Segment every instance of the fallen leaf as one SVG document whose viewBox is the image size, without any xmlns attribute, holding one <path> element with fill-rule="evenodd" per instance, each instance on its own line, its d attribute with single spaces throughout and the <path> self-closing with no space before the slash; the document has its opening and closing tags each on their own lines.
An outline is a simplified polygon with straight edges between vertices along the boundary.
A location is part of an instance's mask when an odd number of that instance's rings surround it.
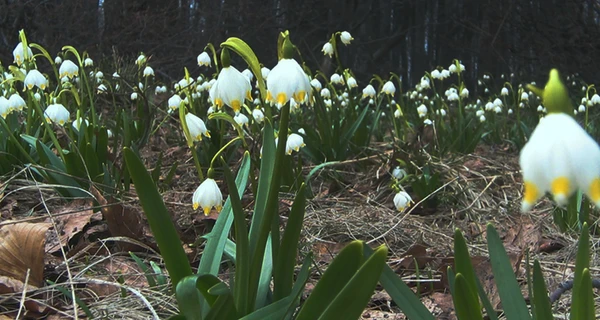
<svg viewBox="0 0 600 320">
<path fill-rule="evenodd" d="M 49 236 L 46 246 L 46 252 L 51 253 L 58 252 L 61 248 L 61 246 L 67 246 L 69 242 L 73 237 L 82 232 L 87 225 L 91 222 L 91 219 L 94 214 L 93 210 L 91 209 L 93 204 L 91 200 L 76 200 L 69 203 L 58 211 L 52 213 L 57 217 L 52 217 L 56 231 Z M 45 222 L 51 222 L 48 218 Z"/>
<path fill-rule="evenodd" d="M 21 281 L 25 280 L 28 268 L 30 271 L 28 283 L 29 284 L 39 287 L 43 285 L 44 258 L 44 246 L 46 238 L 46 233 L 51 225 L 47 223 L 18 223 L 3 226 L 0 230 L 0 276 L 6 276 Z"/>
</svg>

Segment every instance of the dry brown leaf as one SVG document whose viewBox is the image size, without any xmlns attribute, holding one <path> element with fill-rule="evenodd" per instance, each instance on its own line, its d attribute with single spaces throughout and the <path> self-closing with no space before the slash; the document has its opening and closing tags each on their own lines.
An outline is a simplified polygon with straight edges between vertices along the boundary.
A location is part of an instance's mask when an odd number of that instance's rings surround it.
<svg viewBox="0 0 600 320">
<path fill-rule="evenodd" d="M 31 269 L 28 283 L 38 287 L 43 285 L 44 257 L 44 246 L 46 238 L 46 231 L 52 226 L 47 223 L 16 223 L 18 224 L 6 225 L 0 229 L 0 275 L 9 277 L 17 280 L 24 281 L 26 277 L 27 269 Z"/>
<path fill-rule="evenodd" d="M 11 219 L 13 215 L 13 212 L 18 203 L 16 199 L 9 198 L 11 199 L 5 199 L 0 205 L 0 221 L 4 220 Z M 1 199 L 2 195 L 0 195 Z"/>
<path fill-rule="evenodd" d="M 46 252 L 53 253 L 61 249 L 61 245 L 65 247 L 73 237 L 83 231 L 85 227 L 89 224 L 94 213 L 92 209 L 93 202 L 89 200 L 76 200 L 69 203 L 56 212 L 52 213 L 58 216 L 53 218 L 56 229 L 55 232 L 50 235 L 46 245 Z M 61 215 L 61 213 L 66 213 L 68 212 L 73 212 L 73 213 Z M 51 222 L 48 218 L 46 222 Z"/>
</svg>

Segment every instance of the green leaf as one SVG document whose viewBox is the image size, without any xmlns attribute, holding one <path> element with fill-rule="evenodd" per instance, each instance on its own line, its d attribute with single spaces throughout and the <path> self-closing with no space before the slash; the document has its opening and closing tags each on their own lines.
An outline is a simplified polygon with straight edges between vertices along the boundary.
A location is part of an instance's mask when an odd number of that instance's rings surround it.
<svg viewBox="0 0 600 320">
<path fill-rule="evenodd" d="M 235 288 L 233 288 L 234 296 L 234 301 L 238 311 L 242 314 L 249 314 L 253 305 L 248 299 L 248 293 L 249 289 L 248 284 L 250 273 L 248 233 L 245 217 L 240 197 L 236 189 L 236 185 L 232 173 L 224 159 L 221 158 L 223 170 L 228 187 L 230 191 L 229 198 L 231 200 L 234 217 L 235 230 L 236 248 Z"/>
<path fill-rule="evenodd" d="M 201 305 L 201 296 L 200 291 L 197 289 L 198 275 L 191 275 L 182 279 L 176 286 L 176 298 L 179 306 L 180 314 L 184 315 L 186 320 L 202 320 Z M 214 297 L 215 301 L 216 297 Z"/>
<path fill-rule="evenodd" d="M 544 279 L 540 265 L 538 260 L 535 260 L 533 270 L 533 303 L 535 306 L 536 313 L 535 314 L 535 319 L 537 320 L 554 319 L 552 309 L 548 295 L 548 292 L 545 284 Z"/>
<path fill-rule="evenodd" d="M 326 310 L 320 315 L 319 319 L 346 319 L 350 320 L 359 319 L 370 299 L 381 275 L 383 268 L 386 264 L 387 254 L 387 248 L 383 244 L 371 255 L 342 290 L 328 306 Z"/>
<path fill-rule="evenodd" d="M 253 73 L 256 78 L 260 93 L 264 100 L 266 97 L 266 89 L 264 81 L 261 70 L 260 64 L 255 54 L 251 48 L 242 40 L 238 38 L 234 37 L 230 37 L 224 42 L 219 45 L 223 48 L 227 48 L 233 51 L 244 59 Z"/>
<path fill-rule="evenodd" d="M 175 289 L 179 281 L 185 277 L 192 274 L 191 268 L 170 215 L 166 208 L 161 196 L 143 164 L 136 154 L 130 148 L 124 148 L 123 152 L 126 163 L 136 188 L 136 190 L 153 234 L 155 238 L 165 263 L 166 268 L 171 278 L 173 285 L 173 289 Z"/>
<path fill-rule="evenodd" d="M 594 300 L 594 296 L 591 277 L 589 269 L 585 268 L 582 272 L 581 277 L 578 282 L 577 291 L 575 291 L 575 285 L 573 291 L 573 295 L 571 307 L 572 312 L 570 319 L 575 320 L 591 320 L 596 319 L 595 310 Z M 577 305 L 573 304 L 573 303 L 577 295 Z M 577 312 L 575 314 L 573 311 L 574 308 L 577 308 Z"/>
<path fill-rule="evenodd" d="M 478 299 L 474 301 L 473 298 L 475 292 L 473 292 L 468 281 L 461 273 L 457 273 L 455 277 L 455 290 L 453 295 L 454 305 L 456 310 L 457 318 L 461 320 L 472 320 L 483 319 Z"/>
<path fill-rule="evenodd" d="M 303 320 L 315 319 L 322 314 L 333 300 L 350 280 L 355 274 L 362 263 L 363 257 L 363 244 L 359 241 L 353 241 L 342 249 L 329 266 L 302 307 L 296 319 Z"/>
<path fill-rule="evenodd" d="M 523 297 L 507 254 L 503 246 L 502 242 L 495 229 L 490 223 L 487 227 L 487 234 L 488 248 L 495 280 L 502 303 L 507 319 L 531 319 L 527 306 Z"/>
<path fill-rule="evenodd" d="M 279 255 L 275 270 L 273 274 L 274 292 L 274 299 L 278 300 L 290 294 L 293 284 L 294 269 L 296 262 L 300 234 L 303 224 L 306 200 L 305 184 L 302 184 L 298 191 L 290 212 L 288 221 L 281 242 L 281 251 L 288 253 Z"/>
<path fill-rule="evenodd" d="M 468 287 L 468 293 L 472 295 L 470 298 L 464 296 L 465 292 L 454 292 L 454 294 L 460 294 L 462 298 L 467 298 L 467 302 L 479 305 L 475 272 L 471 262 L 471 258 L 464 238 L 459 229 L 455 229 L 454 238 L 454 253 L 455 257 L 454 262 L 456 275 L 460 274 L 466 282 L 466 286 Z"/>
<path fill-rule="evenodd" d="M 149 287 L 152 288 L 156 287 L 156 283 L 155 278 L 152 274 L 152 273 L 146 264 L 136 255 L 132 252 L 129 252 L 129 254 L 134 260 L 139 268 L 141 269 L 145 276 L 147 280 Z"/>
<path fill-rule="evenodd" d="M 577 320 L 589 319 L 589 298 L 593 298 L 593 293 L 590 288 L 589 294 L 587 291 L 588 284 L 584 282 L 584 271 L 588 270 L 590 261 L 589 228 L 587 223 L 583 223 L 580 236 L 578 242 L 578 247 L 575 266 L 575 271 L 573 283 L 573 291 L 571 307 L 571 315 L 570 319 Z M 593 300 L 591 307 L 593 313 Z"/>
<path fill-rule="evenodd" d="M 400 278 L 389 266 L 385 265 L 379 281 L 396 304 L 409 319 L 414 320 L 435 320 L 435 318 L 423 304 L 415 294 Z M 368 246 L 364 246 L 365 256 L 368 257 L 373 254 L 373 250 Z"/>
<path fill-rule="evenodd" d="M 480 278 L 476 278 L 477 284 L 477 288 L 479 296 L 487 314 L 487 318 L 490 320 L 498 320 L 498 316 L 496 311 L 492 305 L 479 279 Z"/>
</svg>

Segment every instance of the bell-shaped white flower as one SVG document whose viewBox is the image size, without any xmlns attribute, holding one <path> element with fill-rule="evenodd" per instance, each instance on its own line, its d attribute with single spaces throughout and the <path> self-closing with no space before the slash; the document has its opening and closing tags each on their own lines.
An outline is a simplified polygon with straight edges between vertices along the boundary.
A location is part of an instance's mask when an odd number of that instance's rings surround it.
<svg viewBox="0 0 600 320">
<path fill-rule="evenodd" d="M 334 53 L 334 49 L 332 44 L 330 42 L 326 42 L 323 46 L 321 51 L 322 51 L 324 55 L 329 55 L 327 56 L 332 57 Z"/>
<path fill-rule="evenodd" d="M 317 79 L 315 78 L 311 80 L 310 83 L 313 88 L 319 91 L 322 89 L 322 85 L 320 81 Z"/>
<path fill-rule="evenodd" d="M 346 31 L 342 31 L 340 35 L 340 40 L 346 45 L 350 44 L 353 39 L 354 39 L 349 32 Z"/>
<path fill-rule="evenodd" d="M 223 198 L 222 194 L 215 180 L 211 178 L 207 178 L 195 191 L 193 195 L 193 209 L 196 210 L 201 207 L 204 213 L 207 217 L 210 213 L 210 212 L 213 207 L 219 212 L 220 212 L 222 208 Z"/>
<path fill-rule="evenodd" d="M 463 88 L 461 91 L 460 96 L 462 98 L 468 98 L 469 94 L 469 90 L 467 88 Z"/>
<path fill-rule="evenodd" d="M 330 80 L 331 83 L 336 84 L 342 85 L 344 84 L 344 80 L 342 76 L 336 73 L 335 73 L 331 75 Z"/>
<path fill-rule="evenodd" d="M 247 69 L 246 69 L 242 71 L 242 74 L 247 77 L 250 82 L 254 79 L 254 76 L 251 70 Z"/>
<path fill-rule="evenodd" d="M 442 80 L 440 79 L 442 79 L 441 72 L 438 70 L 436 69 L 431 72 L 431 77 L 434 79 Z"/>
<path fill-rule="evenodd" d="M 11 110 L 12 111 L 18 110 L 21 111 L 26 107 L 26 103 L 24 99 L 18 94 L 14 93 L 8 99 Z"/>
<path fill-rule="evenodd" d="M 46 121 L 56 123 L 62 126 L 68 122 L 70 115 L 69 111 L 61 104 L 57 104 L 55 103 L 48 106 L 44 112 L 44 114 Z"/>
<path fill-rule="evenodd" d="M 388 95 L 392 96 L 395 94 L 396 90 L 395 86 L 392 81 L 387 81 L 384 85 L 382 89 L 382 93 L 388 94 Z"/>
<path fill-rule="evenodd" d="M 92 67 L 94 63 L 92 59 L 88 57 L 89 58 L 85 58 L 84 62 L 84 66 L 87 67 Z"/>
<path fill-rule="evenodd" d="M 59 69 L 59 76 L 60 78 L 67 77 L 71 79 L 78 76 L 79 68 L 75 63 L 70 60 L 64 60 Z"/>
<path fill-rule="evenodd" d="M 130 96 L 130 99 L 133 101 L 137 100 L 138 96 L 138 93 L 136 92 L 132 92 Z"/>
<path fill-rule="evenodd" d="M 321 95 L 324 99 L 328 99 L 331 98 L 331 94 L 329 89 L 327 88 L 323 88 L 320 93 Z"/>
<path fill-rule="evenodd" d="M 168 100 L 168 108 L 172 111 L 173 111 L 177 110 L 180 106 L 181 102 L 183 101 L 179 95 L 175 94 L 170 98 Z"/>
<path fill-rule="evenodd" d="M 596 206 L 600 206 L 600 147 L 571 116 L 563 113 L 549 113 L 536 127 L 529 140 L 520 152 L 520 164 L 523 174 L 523 178 L 525 187 L 522 205 L 522 211 L 528 211 L 545 192 L 550 192 L 558 205 L 566 205 L 573 192 L 578 189 L 582 190 Z"/>
<path fill-rule="evenodd" d="M 286 144 L 286 154 L 291 155 L 293 150 L 294 151 L 298 152 L 300 148 L 305 146 L 305 144 L 302 136 L 298 134 L 294 133 L 293 133 L 288 136 L 288 138 Z"/>
<path fill-rule="evenodd" d="M 427 107 L 423 104 L 422 104 L 418 107 L 417 108 L 418 116 L 422 118 L 426 116 L 428 111 Z"/>
<path fill-rule="evenodd" d="M 31 69 L 27 74 L 24 80 L 24 84 L 27 88 L 31 90 L 34 86 L 36 86 L 42 90 L 44 91 L 48 84 L 48 80 L 44 77 L 44 75 L 37 70 L 35 69 Z"/>
<path fill-rule="evenodd" d="M 232 108 L 236 114 L 240 112 L 242 106 L 246 98 L 251 99 L 251 84 L 247 77 L 240 72 L 233 66 L 229 66 L 221 69 L 217 79 L 210 89 L 209 94 L 211 102 L 218 108 L 221 108 L 226 105 Z"/>
<path fill-rule="evenodd" d="M 288 102 L 292 98 L 299 104 L 311 101 L 312 91 L 311 85 L 308 77 L 300 65 L 293 59 L 287 59 L 283 58 L 278 63 L 271 71 L 267 80 L 267 96 L 266 101 L 280 108 Z"/>
<path fill-rule="evenodd" d="M 353 88 L 358 87 L 358 85 L 356 79 L 353 77 L 349 77 L 347 80 L 347 84 L 348 88 Z"/>
<path fill-rule="evenodd" d="M 86 124 L 86 128 L 89 124 L 89 123 L 87 119 L 84 119 L 80 117 L 78 118 L 72 122 L 72 126 L 75 130 L 79 131 L 82 123 L 84 123 Z"/>
<path fill-rule="evenodd" d="M 264 114 L 260 108 L 257 108 L 252 111 L 252 115 L 256 122 L 258 123 L 262 123 L 264 119 Z"/>
<path fill-rule="evenodd" d="M 368 98 L 366 97 L 373 98 L 374 98 L 376 94 L 376 91 L 374 87 L 370 84 L 368 84 L 362 91 L 362 98 Z"/>
<path fill-rule="evenodd" d="M 248 117 L 244 114 L 243 113 L 239 113 L 234 116 L 234 121 L 241 126 L 248 126 L 249 121 Z"/>
<path fill-rule="evenodd" d="M 10 106 L 9 100 L 4 97 L 5 96 L 0 96 L 0 115 L 2 118 L 6 118 L 13 110 Z"/>
<path fill-rule="evenodd" d="M 62 59 L 60 56 L 56 56 L 54 61 L 55 65 L 59 65 L 61 64 L 63 60 Z"/>
<path fill-rule="evenodd" d="M 521 97 L 521 101 L 527 101 L 529 100 L 529 96 L 527 92 L 522 92 Z"/>
<path fill-rule="evenodd" d="M 211 65 L 211 59 L 208 53 L 207 52 L 203 52 L 197 56 L 197 62 L 199 66 L 205 66 L 210 67 Z"/>
<path fill-rule="evenodd" d="M 21 66 L 22 64 L 25 60 L 25 51 L 23 43 L 19 42 L 13 51 L 13 55 L 14 61 L 17 65 L 17 66 Z M 28 60 L 33 58 L 33 53 L 30 47 L 26 46 L 27 52 L 27 56 Z"/>
<path fill-rule="evenodd" d="M 429 89 L 430 87 L 430 81 L 428 77 L 425 76 L 421 78 L 420 84 L 421 90 Z"/>
<path fill-rule="evenodd" d="M 508 88 L 504 87 L 501 90 L 501 95 L 504 96 L 508 96 L 509 92 Z"/>
<path fill-rule="evenodd" d="M 210 137 L 210 134 L 203 120 L 191 113 L 187 113 L 185 116 L 186 123 L 191 137 L 193 141 L 202 141 L 202 136 Z"/>
<path fill-rule="evenodd" d="M 149 66 L 146 66 L 143 71 L 143 76 L 146 77 L 153 76 L 155 75 L 154 72 L 153 68 Z"/>
<path fill-rule="evenodd" d="M 394 197 L 393 201 L 395 206 L 397 210 L 401 212 L 411 205 L 413 201 L 409 194 L 404 191 L 399 191 Z"/>
<path fill-rule="evenodd" d="M 392 176 L 397 180 L 401 180 L 402 179 L 407 175 L 406 171 L 398 166 L 394 168 L 392 172 Z"/>
</svg>

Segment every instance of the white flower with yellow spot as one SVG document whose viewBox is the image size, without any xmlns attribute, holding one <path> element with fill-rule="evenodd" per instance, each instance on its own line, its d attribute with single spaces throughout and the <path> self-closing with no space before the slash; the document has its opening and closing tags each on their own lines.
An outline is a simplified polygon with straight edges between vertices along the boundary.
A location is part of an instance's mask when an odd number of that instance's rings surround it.
<svg viewBox="0 0 600 320">
<path fill-rule="evenodd" d="M 193 195 L 193 209 L 196 210 L 201 207 L 204 213 L 207 217 L 210 213 L 210 212 L 213 207 L 219 212 L 220 212 L 222 208 L 223 198 L 222 194 L 215 180 L 211 178 L 207 178 L 195 191 Z"/>
<path fill-rule="evenodd" d="M 312 92 L 312 88 L 308 77 L 300 65 L 293 59 L 287 59 L 283 58 L 278 63 L 270 72 L 267 81 L 267 96 L 266 101 L 280 108 L 288 102 L 292 98 L 299 104 L 311 101 Z"/>
<path fill-rule="evenodd" d="M 327 55 L 331 58 L 332 57 L 334 53 L 334 49 L 332 44 L 329 42 L 328 42 L 324 44 L 322 49 L 321 51 L 325 54 L 323 55 Z"/>
<path fill-rule="evenodd" d="M 233 66 L 231 66 L 222 68 L 215 83 L 210 88 L 209 94 L 211 102 L 220 109 L 225 105 L 231 107 L 236 114 L 240 112 L 246 98 L 251 99 L 251 84 L 247 77 L 245 76 Z"/>
<path fill-rule="evenodd" d="M 374 98 L 376 94 L 376 90 L 374 88 L 371 84 L 368 84 L 362 91 L 363 95 L 362 96 L 363 99 L 368 97 L 370 98 Z"/>
<path fill-rule="evenodd" d="M 60 66 L 59 71 L 59 77 L 62 78 L 67 77 L 71 79 L 78 76 L 79 68 L 77 65 L 70 60 L 64 60 Z"/>
<path fill-rule="evenodd" d="M 387 81 L 384 85 L 382 89 L 382 93 L 388 94 L 388 95 L 392 96 L 395 94 L 396 90 L 395 86 L 392 81 Z"/>
<path fill-rule="evenodd" d="M 0 115 L 2 118 L 6 118 L 13 110 L 10 106 L 9 100 L 4 97 L 5 96 L 0 96 Z"/>
<path fill-rule="evenodd" d="M 558 205 L 566 205 L 569 198 L 575 190 L 582 189 L 596 205 L 600 205 L 600 149 L 598 145 L 572 117 L 563 113 L 550 113 L 537 126 L 528 142 L 520 152 L 520 165 L 522 169 L 525 188 L 521 211 L 528 211 L 545 192 L 550 192 Z"/>
<path fill-rule="evenodd" d="M 350 44 L 353 39 L 354 39 L 349 32 L 345 31 L 342 31 L 340 35 L 340 40 L 341 40 L 343 44 L 347 45 Z"/>
<path fill-rule="evenodd" d="M 48 106 L 44 112 L 45 117 L 46 121 L 51 122 L 57 123 L 61 126 L 68 122 L 70 115 L 69 111 L 61 104 L 57 104 L 55 103 Z"/>
<path fill-rule="evenodd" d="M 21 111 L 26 107 L 26 103 L 24 99 L 18 94 L 14 93 L 8 99 L 11 110 L 12 111 L 17 110 Z"/>
<path fill-rule="evenodd" d="M 19 42 L 13 51 L 13 55 L 14 61 L 20 67 L 25 60 L 25 52 L 23 43 Z M 30 47 L 26 46 L 27 52 L 27 56 L 28 60 L 33 58 L 33 53 Z"/>
<path fill-rule="evenodd" d="M 187 113 L 185 116 L 185 120 L 191 137 L 193 141 L 202 141 L 202 136 L 210 137 L 210 134 L 203 120 L 191 113 Z"/>
<path fill-rule="evenodd" d="M 409 194 L 404 191 L 399 191 L 395 196 L 393 200 L 395 206 L 398 211 L 403 211 L 412 204 L 413 201 Z"/>
<path fill-rule="evenodd" d="M 208 53 L 207 52 L 203 52 L 197 56 L 197 62 L 199 66 L 205 66 L 210 67 L 211 65 L 211 59 Z"/>
<path fill-rule="evenodd" d="M 36 86 L 42 90 L 45 90 L 48 84 L 48 80 L 44 77 L 44 75 L 37 70 L 35 69 L 31 69 L 27 74 L 27 75 L 24 80 L 24 84 L 27 88 L 31 90 L 34 86 Z"/>
<path fill-rule="evenodd" d="M 293 133 L 288 136 L 288 138 L 286 144 L 286 153 L 287 155 L 291 155 L 293 150 L 294 151 L 298 152 L 300 148 L 305 146 L 305 144 L 302 136 L 298 134 L 294 133 Z"/>
</svg>

